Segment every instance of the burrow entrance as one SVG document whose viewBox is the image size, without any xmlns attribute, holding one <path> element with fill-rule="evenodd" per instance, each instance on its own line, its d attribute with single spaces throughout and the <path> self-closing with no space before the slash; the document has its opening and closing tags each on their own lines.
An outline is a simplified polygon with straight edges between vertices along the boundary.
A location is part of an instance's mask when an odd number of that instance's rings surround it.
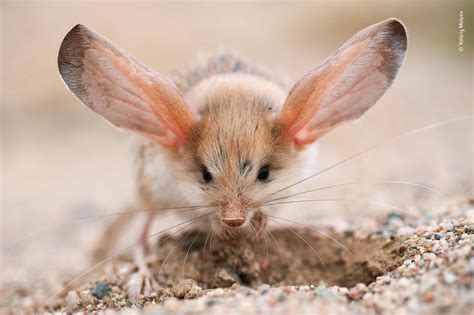
<svg viewBox="0 0 474 315">
<path fill-rule="evenodd" d="M 369 284 L 379 276 L 396 268 L 405 260 L 415 255 L 411 249 L 404 246 L 404 238 L 389 239 L 374 235 L 358 237 L 350 233 L 334 233 L 330 235 L 331 239 L 315 231 L 303 228 L 294 229 L 274 229 L 262 239 L 256 240 L 244 237 L 230 240 L 221 240 L 196 231 L 189 231 L 175 237 L 163 236 L 154 248 L 157 257 L 150 264 L 153 273 L 161 285 L 172 286 L 184 278 L 194 279 L 204 288 L 226 287 L 236 283 L 251 286 L 256 286 L 263 283 L 274 285 L 299 285 L 324 283 L 331 286 L 351 287 L 359 283 Z"/>
</svg>

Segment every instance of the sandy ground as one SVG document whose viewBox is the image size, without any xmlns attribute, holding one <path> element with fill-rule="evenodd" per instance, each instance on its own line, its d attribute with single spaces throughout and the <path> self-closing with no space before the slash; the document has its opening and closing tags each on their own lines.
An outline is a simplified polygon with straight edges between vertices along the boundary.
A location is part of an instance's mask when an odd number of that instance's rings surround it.
<svg viewBox="0 0 474 315">
<path fill-rule="evenodd" d="M 212 239 L 191 229 L 181 233 L 161 235 L 152 248 L 148 264 L 159 286 L 145 295 L 131 296 L 127 290 L 127 282 L 136 271 L 129 255 L 105 262 L 93 272 L 68 286 L 69 278 L 62 279 L 66 289 L 42 287 L 42 283 L 13 283 L 3 288 L 1 307 L 4 314 L 44 312 L 88 312 L 132 314 L 169 314 L 173 313 L 240 314 L 258 313 L 287 314 L 342 313 L 363 314 L 468 314 L 473 306 L 474 242 L 474 200 L 457 203 L 425 213 L 391 212 L 376 223 L 380 226 L 372 234 L 350 223 L 345 230 L 331 229 L 302 224 L 272 229 L 261 238 L 239 237 L 227 240 Z"/>
</svg>

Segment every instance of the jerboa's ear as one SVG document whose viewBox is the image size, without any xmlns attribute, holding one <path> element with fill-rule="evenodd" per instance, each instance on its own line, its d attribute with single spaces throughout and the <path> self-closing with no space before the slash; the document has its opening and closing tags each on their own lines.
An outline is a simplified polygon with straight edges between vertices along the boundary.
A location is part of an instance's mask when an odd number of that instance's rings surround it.
<svg viewBox="0 0 474 315">
<path fill-rule="evenodd" d="M 356 34 L 322 64 L 305 75 L 293 86 L 280 112 L 276 117 L 280 122 L 286 132 L 298 146 L 311 143 L 339 124 L 359 117 L 375 104 L 391 84 L 396 76 L 403 61 L 407 45 L 407 38 L 405 29 L 401 22 L 395 19 L 389 19 L 368 27 Z"/>
<path fill-rule="evenodd" d="M 176 147 L 184 140 L 194 121 L 194 117 L 186 104 L 178 88 L 169 80 L 136 60 L 111 42 L 85 26 L 78 24 L 69 31 L 62 42 L 59 52 L 58 59 L 59 72 L 70 90 L 87 106 L 115 125 L 119 127 L 135 131 L 152 139 L 163 145 L 171 148 Z"/>
</svg>

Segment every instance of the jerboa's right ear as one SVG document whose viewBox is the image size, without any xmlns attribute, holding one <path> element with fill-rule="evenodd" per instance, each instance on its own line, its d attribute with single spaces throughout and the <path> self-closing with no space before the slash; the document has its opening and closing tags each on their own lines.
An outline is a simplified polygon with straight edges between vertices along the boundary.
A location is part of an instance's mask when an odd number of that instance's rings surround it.
<svg viewBox="0 0 474 315">
<path fill-rule="evenodd" d="M 175 148 L 185 139 L 194 121 L 194 117 L 185 102 L 182 95 L 176 86 L 168 79 L 139 62 L 108 40 L 96 33 L 86 26 L 78 24 L 69 31 L 63 40 L 59 51 L 58 60 L 59 71 L 64 81 L 72 92 L 78 97 L 80 101 L 116 126 L 134 131 L 146 136 L 169 148 Z"/>
<path fill-rule="evenodd" d="M 391 85 L 403 62 L 407 45 L 407 37 L 405 28 L 401 22 L 392 18 L 370 26 L 357 33 L 320 65 L 306 74 L 294 85 L 277 117 L 287 135 L 300 147 L 313 142 L 340 124 L 357 119 L 373 106 L 376 102 Z"/>
</svg>

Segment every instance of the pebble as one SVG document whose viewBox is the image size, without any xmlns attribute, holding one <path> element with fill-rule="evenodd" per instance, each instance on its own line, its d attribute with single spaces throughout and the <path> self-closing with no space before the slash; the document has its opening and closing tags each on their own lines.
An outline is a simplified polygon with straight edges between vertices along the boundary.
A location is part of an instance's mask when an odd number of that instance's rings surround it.
<svg viewBox="0 0 474 315">
<path fill-rule="evenodd" d="M 339 294 L 343 295 L 347 295 L 347 294 L 349 290 L 345 287 L 338 287 L 338 290 Z"/>
<path fill-rule="evenodd" d="M 398 235 L 404 235 L 413 234 L 414 230 L 412 227 L 405 226 L 398 229 Z"/>
<path fill-rule="evenodd" d="M 176 311 L 179 307 L 180 305 L 179 301 L 175 298 L 167 298 L 163 304 L 163 305 L 165 309 L 171 311 Z"/>
<path fill-rule="evenodd" d="M 474 233 L 474 226 L 464 226 L 465 233 L 470 234 Z"/>
<path fill-rule="evenodd" d="M 173 287 L 173 292 L 176 297 L 181 299 L 184 298 L 192 298 L 203 295 L 203 291 L 202 288 L 198 286 L 196 281 L 192 279 L 184 279 L 186 280 L 182 280 L 177 284 Z"/>
<path fill-rule="evenodd" d="M 367 289 L 366 285 L 362 283 L 359 283 L 354 287 L 349 290 L 347 294 L 349 298 L 350 298 L 353 300 L 361 300 L 365 293 L 366 293 Z"/>
<path fill-rule="evenodd" d="M 448 270 L 443 272 L 442 276 L 444 283 L 448 284 L 448 285 L 452 284 L 457 280 L 457 276 L 452 272 Z"/>
<path fill-rule="evenodd" d="M 424 261 L 433 262 L 436 260 L 437 256 L 433 253 L 424 253 L 422 257 Z"/>
<path fill-rule="evenodd" d="M 214 290 L 209 292 L 207 295 L 210 296 L 216 297 L 223 296 L 225 292 L 224 289 L 220 288 L 218 288 Z"/>
<path fill-rule="evenodd" d="M 405 288 L 409 286 L 410 284 L 410 282 L 408 278 L 404 277 L 403 277 L 398 280 L 398 282 L 399 286 L 403 288 Z"/>
<path fill-rule="evenodd" d="M 196 285 L 197 286 L 192 287 L 191 290 L 190 290 L 185 294 L 184 298 L 187 299 L 192 299 L 203 296 L 204 294 L 204 290 L 200 287 Z"/>
<path fill-rule="evenodd" d="M 106 296 L 109 295 L 110 291 L 110 288 L 107 282 L 103 281 L 96 283 L 95 287 L 92 290 L 92 294 L 96 297 L 100 299 L 101 299 Z"/>
<path fill-rule="evenodd" d="M 441 224 L 441 226 L 444 230 L 448 231 L 453 229 L 454 227 L 454 226 L 453 222 L 445 222 Z"/>
<path fill-rule="evenodd" d="M 226 269 L 219 269 L 216 273 L 214 282 L 214 286 L 219 287 L 229 287 L 236 283 L 240 283 L 238 276 L 231 272 Z"/>
<path fill-rule="evenodd" d="M 73 310 L 77 305 L 79 301 L 79 296 L 76 291 L 72 290 L 73 291 L 69 291 L 66 297 L 66 306 L 69 310 Z"/>
<path fill-rule="evenodd" d="M 384 276 L 380 276 L 376 279 L 379 280 L 380 278 L 380 280 L 383 284 L 387 284 L 391 282 L 391 280 L 390 276 L 386 275 L 382 275 Z"/>
</svg>

